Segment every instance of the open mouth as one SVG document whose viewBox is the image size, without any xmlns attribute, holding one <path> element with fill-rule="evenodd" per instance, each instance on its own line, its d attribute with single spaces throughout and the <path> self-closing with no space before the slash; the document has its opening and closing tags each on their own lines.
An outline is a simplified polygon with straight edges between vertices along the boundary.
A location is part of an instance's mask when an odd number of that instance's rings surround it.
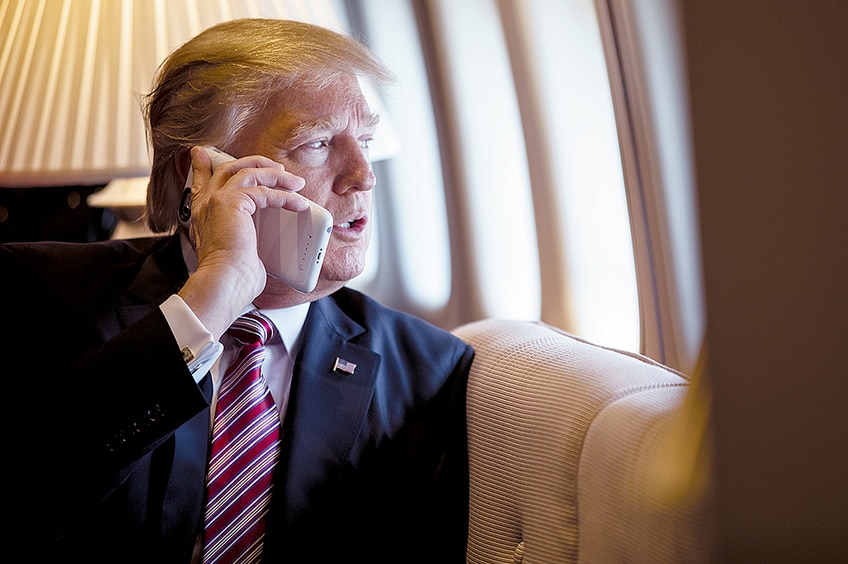
<svg viewBox="0 0 848 564">
<path fill-rule="evenodd" d="M 349 230 L 350 229 L 357 230 L 361 230 L 364 226 L 367 221 L 363 218 L 356 218 L 358 219 L 353 219 L 336 224 L 333 228 Z"/>
</svg>

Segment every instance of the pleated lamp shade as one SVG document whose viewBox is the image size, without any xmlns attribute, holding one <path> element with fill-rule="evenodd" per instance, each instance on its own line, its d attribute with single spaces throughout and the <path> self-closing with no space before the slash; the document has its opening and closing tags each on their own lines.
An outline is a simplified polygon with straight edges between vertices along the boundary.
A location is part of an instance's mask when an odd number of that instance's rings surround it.
<svg viewBox="0 0 848 564">
<path fill-rule="evenodd" d="M 15 187 L 83 185 L 105 184 L 114 178 L 147 177 L 150 162 L 143 121 L 136 94 L 149 92 L 154 71 L 169 52 L 204 29 L 219 22 L 242 17 L 285 18 L 311 22 L 340 31 L 345 29 L 333 0 L 0 0 L 0 186 Z M 394 151 L 375 148 L 374 157 L 381 158 Z"/>
</svg>

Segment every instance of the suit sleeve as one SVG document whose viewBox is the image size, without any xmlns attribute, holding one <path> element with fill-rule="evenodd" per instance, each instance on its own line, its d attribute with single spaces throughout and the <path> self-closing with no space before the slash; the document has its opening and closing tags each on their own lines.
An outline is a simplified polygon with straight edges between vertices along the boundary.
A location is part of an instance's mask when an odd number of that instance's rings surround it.
<svg viewBox="0 0 848 564">
<path fill-rule="evenodd" d="M 137 461 L 169 437 L 178 426 L 208 407 L 208 402 L 191 375 L 161 311 L 152 306 L 130 326 L 122 327 L 116 322 L 109 293 L 102 289 L 92 298 L 85 281 L 57 271 L 50 276 L 27 264 L 20 265 L 16 254 L 3 247 L 0 257 L 4 278 L 3 306 L 4 316 L 0 352 L 9 364 L 7 398 L 15 398 L 3 412 L 8 426 L 17 427 L 11 438 L 13 484 L 11 513 L 24 534 L 36 534 L 40 540 L 55 538 L 70 522 L 100 503 L 131 474 Z"/>
</svg>

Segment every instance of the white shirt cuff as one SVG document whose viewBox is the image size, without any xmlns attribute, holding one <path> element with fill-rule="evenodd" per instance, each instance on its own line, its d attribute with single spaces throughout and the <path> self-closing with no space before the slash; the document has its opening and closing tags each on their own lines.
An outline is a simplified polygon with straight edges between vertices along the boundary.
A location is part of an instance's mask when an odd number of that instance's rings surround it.
<svg viewBox="0 0 848 564">
<path fill-rule="evenodd" d="M 174 294 L 159 306 L 168 323 L 175 338 L 182 352 L 188 368 L 198 383 L 204 377 L 208 370 L 221 354 L 223 350 L 223 345 L 213 339 L 212 335 L 199 320 L 194 313 L 178 295 Z"/>
</svg>

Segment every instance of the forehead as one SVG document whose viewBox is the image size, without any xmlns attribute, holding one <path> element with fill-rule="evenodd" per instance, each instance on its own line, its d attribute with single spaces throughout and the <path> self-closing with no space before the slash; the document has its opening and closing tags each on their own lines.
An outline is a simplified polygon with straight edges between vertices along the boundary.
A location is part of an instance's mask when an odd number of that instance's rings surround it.
<svg viewBox="0 0 848 564">
<path fill-rule="evenodd" d="M 272 125 L 278 135 L 290 136 L 295 134 L 304 127 L 325 127 L 334 129 L 375 125 L 373 116 L 356 78 L 351 76 L 341 76 L 329 83 L 320 87 L 312 85 L 295 85 L 278 95 L 269 106 L 269 111 L 273 115 L 266 115 L 267 119 L 262 121 L 267 125 Z"/>
</svg>

